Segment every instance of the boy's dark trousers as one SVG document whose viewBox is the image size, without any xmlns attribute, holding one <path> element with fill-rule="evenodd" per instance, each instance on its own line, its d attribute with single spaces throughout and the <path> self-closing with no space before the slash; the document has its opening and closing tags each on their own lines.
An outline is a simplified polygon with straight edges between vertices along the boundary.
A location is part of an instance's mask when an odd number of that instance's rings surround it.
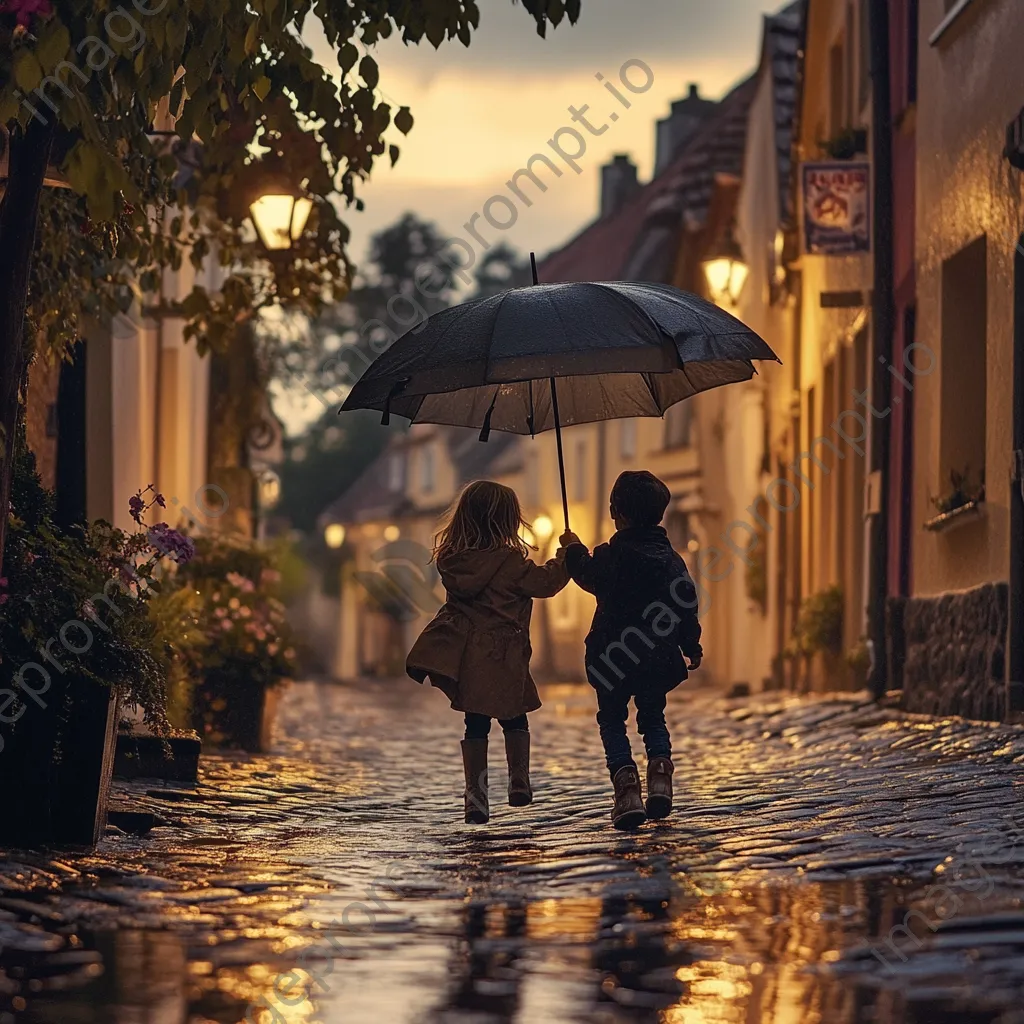
<svg viewBox="0 0 1024 1024">
<path fill-rule="evenodd" d="M 597 720 L 605 753 L 607 766 L 612 780 L 621 768 L 630 765 L 635 766 L 626 728 L 630 699 L 635 702 L 637 727 L 644 741 L 648 758 L 671 756 L 670 736 L 665 719 L 667 690 L 658 684 L 637 687 L 635 694 L 633 688 L 620 684 L 610 689 L 598 682 L 595 688 L 598 699 Z"/>
</svg>

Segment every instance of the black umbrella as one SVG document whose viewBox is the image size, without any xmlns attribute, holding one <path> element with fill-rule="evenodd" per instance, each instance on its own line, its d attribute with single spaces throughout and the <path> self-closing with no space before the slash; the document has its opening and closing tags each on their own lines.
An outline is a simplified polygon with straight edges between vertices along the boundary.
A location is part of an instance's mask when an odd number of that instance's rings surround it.
<svg viewBox="0 0 1024 1024">
<path fill-rule="evenodd" d="M 753 360 L 779 360 L 769 346 L 739 320 L 703 299 L 667 285 L 629 282 L 605 282 L 538 285 L 535 257 L 531 254 L 535 284 L 439 311 L 399 339 L 373 362 L 348 395 L 341 410 L 374 409 L 383 412 L 382 423 L 388 423 L 391 413 L 419 422 L 479 428 L 484 442 L 492 429 L 530 435 L 555 428 L 566 530 L 568 518 L 561 426 L 612 419 L 662 416 L 669 407 L 702 391 L 753 377 Z"/>
</svg>

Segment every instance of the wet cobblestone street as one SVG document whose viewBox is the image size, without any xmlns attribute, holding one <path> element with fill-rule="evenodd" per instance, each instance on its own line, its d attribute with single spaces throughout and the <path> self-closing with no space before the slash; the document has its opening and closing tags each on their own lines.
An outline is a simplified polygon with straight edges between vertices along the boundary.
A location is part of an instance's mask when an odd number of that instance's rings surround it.
<svg viewBox="0 0 1024 1024">
<path fill-rule="evenodd" d="M 535 804 L 522 810 L 507 807 L 501 735 L 491 742 L 491 824 L 480 828 L 461 824 L 460 720 L 436 691 L 403 683 L 295 684 L 282 702 L 276 750 L 262 757 L 204 756 L 198 787 L 117 782 L 117 803 L 158 813 L 163 823 L 142 837 L 112 829 L 93 855 L 0 852 L 0 1021 L 33 1024 L 184 1024 L 253 1022 L 623 1022 L 784 1024 L 853 1022 L 1024 1023 L 1024 833 L 1024 731 L 901 716 L 857 699 L 724 701 L 703 691 L 675 692 L 668 705 L 675 749 L 677 809 L 670 819 L 624 835 L 609 827 L 610 794 L 587 686 L 549 686 L 533 722 Z"/>
</svg>

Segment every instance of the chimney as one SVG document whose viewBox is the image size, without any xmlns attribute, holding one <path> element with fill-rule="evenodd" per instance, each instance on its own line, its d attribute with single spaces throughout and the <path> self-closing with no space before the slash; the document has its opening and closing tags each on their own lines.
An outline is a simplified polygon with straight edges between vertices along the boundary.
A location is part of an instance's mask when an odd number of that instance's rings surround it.
<svg viewBox="0 0 1024 1024">
<path fill-rule="evenodd" d="M 655 168 L 654 173 L 656 177 L 679 155 L 707 118 L 718 107 L 717 103 L 701 98 L 697 84 L 691 83 L 688 88 L 688 97 L 672 102 L 670 115 L 657 123 Z"/>
<path fill-rule="evenodd" d="M 604 219 L 618 212 L 625 204 L 640 188 L 637 176 L 637 167 L 626 154 L 617 154 L 611 162 L 601 167 L 600 217 Z"/>
</svg>

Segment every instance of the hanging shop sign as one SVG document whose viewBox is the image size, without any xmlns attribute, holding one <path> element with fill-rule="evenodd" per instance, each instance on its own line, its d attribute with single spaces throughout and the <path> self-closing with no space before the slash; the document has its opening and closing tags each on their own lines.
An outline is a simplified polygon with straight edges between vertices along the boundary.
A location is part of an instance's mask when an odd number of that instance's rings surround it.
<svg viewBox="0 0 1024 1024">
<path fill-rule="evenodd" d="M 870 162 L 833 161 L 802 164 L 802 187 L 805 253 L 819 255 L 839 255 L 871 252 L 871 225 Z"/>
</svg>

